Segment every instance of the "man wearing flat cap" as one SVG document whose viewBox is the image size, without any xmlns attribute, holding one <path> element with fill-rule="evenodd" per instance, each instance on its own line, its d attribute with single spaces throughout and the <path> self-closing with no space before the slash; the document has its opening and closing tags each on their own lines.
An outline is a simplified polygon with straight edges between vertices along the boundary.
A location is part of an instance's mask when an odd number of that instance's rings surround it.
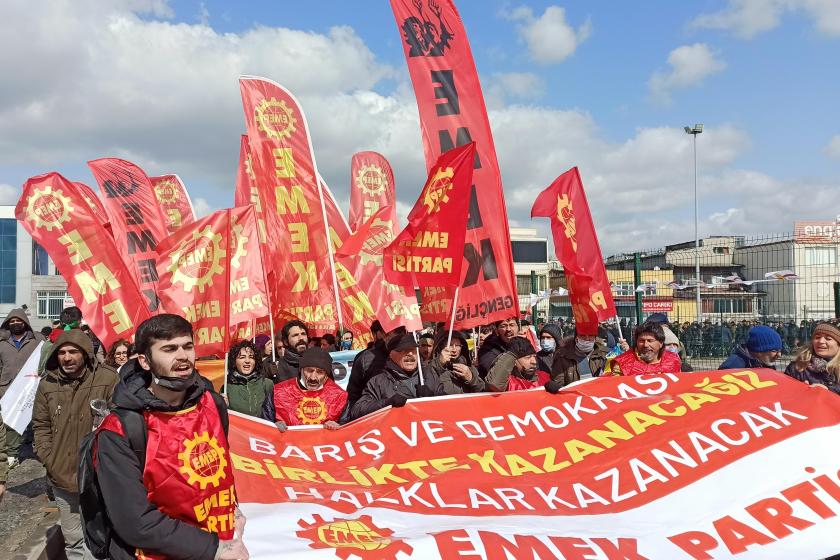
<svg viewBox="0 0 840 560">
<path fill-rule="evenodd" d="M 391 339 L 387 343 L 388 357 L 382 371 L 371 378 L 366 385 L 362 395 L 352 408 L 351 418 L 355 419 L 388 406 L 399 407 L 404 406 L 409 399 L 436 395 L 439 385 L 439 379 L 430 367 L 422 371 L 422 380 L 418 358 L 418 346 L 412 334 L 405 334 Z"/>
<path fill-rule="evenodd" d="M 347 392 L 340 388 L 333 380 L 332 360 L 328 352 L 319 347 L 312 347 L 305 350 L 299 358 L 299 371 L 297 377 L 283 381 L 275 385 L 273 393 L 268 395 L 263 405 L 263 417 L 273 422 L 283 431 L 288 426 L 323 424 L 326 429 L 335 429 L 339 427 L 338 421 L 347 403 Z"/>
</svg>

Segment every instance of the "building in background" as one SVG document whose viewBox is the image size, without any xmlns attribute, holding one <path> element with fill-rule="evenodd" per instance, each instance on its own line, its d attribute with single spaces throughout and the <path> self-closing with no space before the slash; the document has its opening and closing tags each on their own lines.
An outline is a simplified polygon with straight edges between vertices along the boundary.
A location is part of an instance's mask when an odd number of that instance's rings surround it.
<svg viewBox="0 0 840 560">
<path fill-rule="evenodd" d="M 65 306 L 74 305 L 67 293 L 67 284 L 58 272 L 44 249 L 35 243 L 26 231 L 17 221 L 14 216 L 14 206 L 0 206 L 0 316 L 5 317 L 11 309 L 25 306 L 32 328 L 38 331 L 41 327 L 51 325 Z"/>
<path fill-rule="evenodd" d="M 539 237 L 536 229 L 526 228 L 510 228 L 512 254 L 517 283 L 517 292 L 520 305 L 520 311 L 527 314 L 531 313 L 529 306 L 530 294 L 536 294 L 546 290 L 549 284 L 549 275 L 548 242 L 547 238 Z M 545 300 L 537 304 L 537 317 L 534 323 L 546 320 L 549 312 L 549 302 Z"/>
</svg>

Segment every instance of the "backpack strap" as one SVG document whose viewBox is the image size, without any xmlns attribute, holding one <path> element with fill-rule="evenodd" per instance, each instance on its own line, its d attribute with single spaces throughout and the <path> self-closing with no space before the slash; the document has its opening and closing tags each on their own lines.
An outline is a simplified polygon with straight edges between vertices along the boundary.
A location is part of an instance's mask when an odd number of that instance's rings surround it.
<svg viewBox="0 0 840 560">
<path fill-rule="evenodd" d="M 125 432 L 125 435 L 129 442 L 131 448 L 137 457 L 142 472 L 145 466 L 147 435 L 147 429 L 144 417 L 141 413 L 135 410 L 121 408 L 117 408 L 113 411 L 121 421 Z"/>
</svg>

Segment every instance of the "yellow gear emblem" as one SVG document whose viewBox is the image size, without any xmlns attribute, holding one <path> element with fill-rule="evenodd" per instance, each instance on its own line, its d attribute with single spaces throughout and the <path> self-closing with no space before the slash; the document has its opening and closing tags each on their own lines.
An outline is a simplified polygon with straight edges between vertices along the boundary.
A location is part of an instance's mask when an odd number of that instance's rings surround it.
<svg viewBox="0 0 840 560">
<path fill-rule="evenodd" d="M 564 230 L 564 235 L 571 241 L 573 249 L 576 253 L 577 249 L 576 234 L 576 223 L 573 211 L 572 203 L 566 194 L 561 195 L 563 196 L 558 196 L 557 203 L 557 211 L 556 218 L 563 224 Z"/>
<path fill-rule="evenodd" d="M 218 487 L 222 478 L 226 477 L 225 469 L 228 463 L 225 457 L 225 451 L 219 444 L 215 437 L 210 437 L 209 433 L 205 431 L 200 436 L 195 432 L 192 439 L 185 439 L 183 443 L 185 449 L 177 455 L 182 464 L 178 471 L 188 477 L 188 484 L 193 485 L 198 484 L 203 491 L 209 485 Z"/>
<path fill-rule="evenodd" d="M 296 414 L 303 424 L 308 425 L 322 424 L 327 418 L 327 406 L 323 399 L 319 397 L 303 397 L 299 403 L 297 409 Z"/>
<path fill-rule="evenodd" d="M 154 188 L 155 194 L 158 201 L 163 204 L 173 204 L 177 202 L 179 198 L 180 189 L 174 180 L 170 179 L 166 179 L 157 183 Z"/>
<path fill-rule="evenodd" d="M 180 282 L 185 292 L 190 292 L 197 287 L 203 294 L 207 286 L 212 286 L 214 276 L 224 274 L 223 259 L 226 255 L 226 251 L 222 246 L 222 236 L 213 232 L 211 227 L 207 226 L 204 230 L 193 232 L 192 237 L 185 239 L 173 253 L 168 271 L 172 273 L 172 284 Z"/>
<path fill-rule="evenodd" d="M 70 214 L 73 210 L 72 201 L 60 189 L 54 190 L 50 184 L 41 189 L 37 189 L 28 197 L 26 211 L 26 219 L 33 222 L 35 228 L 43 228 L 49 231 L 70 220 Z"/>
<path fill-rule="evenodd" d="M 297 122 L 292 109 L 286 105 L 284 100 L 279 101 L 273 97 L 263 101 L 255 108 L 255 118 L 259 128 L 262 131 L 270 138 L 281 140 L 285 137 L 290 137 L 292 133 L 296 130 L 295 126 Z"/>
<path fill-rule="evenodd" d="M 445 168 L 439 168 L 428 183 L 423 196 L 423 202 L 427 208 L 427 213 L 431 214 L 439 211 L 442 205 L 449 201 L 448 192 L 453 188 L 452 179 L 454 175 L 454 170 L 450 167 Z"/>
<path fill-rule="evenodd" d="M 247 255 L 247 243 L 248 239 L 244 234 L 244 225 L 237 223 L 234 220 L 231 229 L 231 249 L 233 254 L 230 260 L 231 266 L 238 269 L 241 267 L 241 258 Z"/>
<path fill-rule="evenodd" d="M 358 171 L 355 180 L 356 186 L 369 196 L 378 196 L 384 192 L 387 184 L 387 176 L 381 167 L 377 165 L 364 165 Z"/>
</svg>

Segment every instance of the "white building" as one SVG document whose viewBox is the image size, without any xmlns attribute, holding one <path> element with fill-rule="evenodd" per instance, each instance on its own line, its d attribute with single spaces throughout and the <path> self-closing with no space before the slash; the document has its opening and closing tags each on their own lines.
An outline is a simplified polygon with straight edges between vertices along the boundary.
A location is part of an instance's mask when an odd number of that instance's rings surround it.
<svg viewBox="0 0 840 560">
<path fill-rule="evenodd" d="M 510 228 L 511 244 L 520 310 L 530 312 L 528 308 L 529 294 L 547 290 L 549 274 L 548 245 L 547 238 L 539 237 L 536 229 L 526 228 Z M 537 305 L 537 323 L 540 319 L 544 320 L 548 317 L 549 302 L 545 299 Z M 532 285 L 532 270 L 535 277 L 536 291 Z"/>
<path fill-rule="evenodd" d="M 65 280 L 59 275 L 44 249 L 36 244 L 14 217 L 14 206 L 0 206 L 0 322 L 13 308 L 25 306 L 33 329 L 38 330 L 44 326 L 49 326 L 65 306 L 74 304 L 67 294 Z"/>
</svg>

